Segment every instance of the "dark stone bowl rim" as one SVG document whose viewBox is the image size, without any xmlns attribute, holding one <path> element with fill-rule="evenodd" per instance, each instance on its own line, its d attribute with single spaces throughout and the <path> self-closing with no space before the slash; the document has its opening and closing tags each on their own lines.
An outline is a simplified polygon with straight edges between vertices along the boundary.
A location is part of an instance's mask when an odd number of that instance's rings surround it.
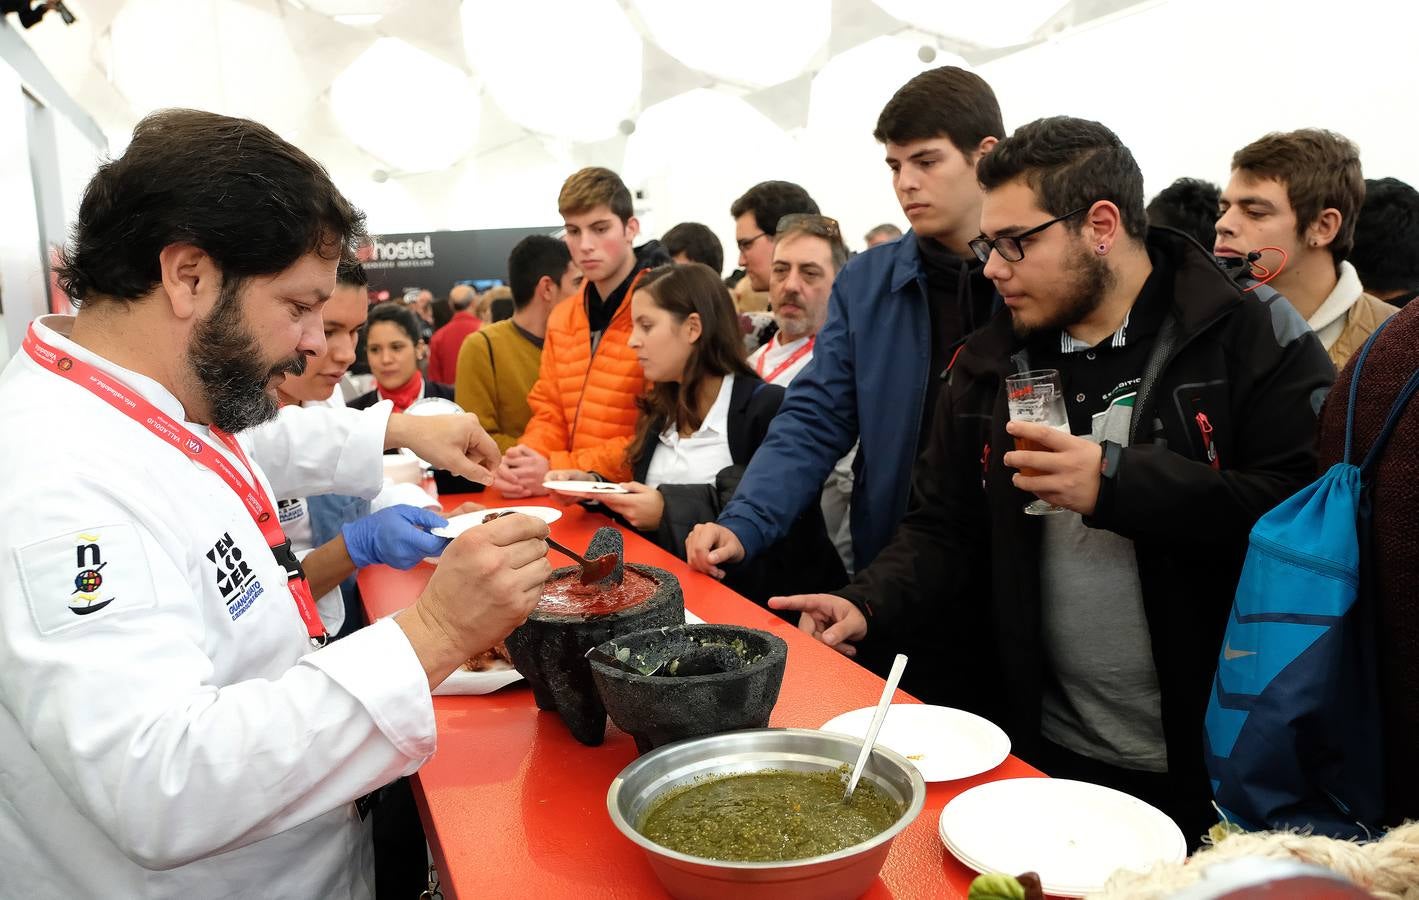
<svg viewBox="0 0 1419 900">
<path fill-rule="evenodd" d="M 737 634 L 749 633 L 766 638 L 769 648 L 762 658 L 735 671 L 689 676 L 647 676 L 613 667 L 597 659 L 587 658 L 593 672 L 633 684 L 653 686 L 676 684 L 687 685 L 744 679 L 787 659 L 787 641 L 770 632 L 745 626 L 704 622 L 648 628 L 615 637 L 596 645 L 597 649 L 609 654 L 605 647 L 612 643 L 623 643 L 633 638 L 678 628 L 687 631 L 705 629 L 727 630 Z"/>
<path fill-rule="evenodd" d="M 645 564 L 626 562 L 625 567 L 651 579 L 655 584 L 656 590 L 644 600 L 633 605 L 607 613 L 595 614 L 563 614 L 539 613 L 535 607 L 527 618 L 526 622 L 535 622 L 547 625 L 564 625 L 606 621 L 625 614 L 642 611 L 656 600 L 657 595 L 667 582 L 654 573 L 660 572 L 673 575 L 666 570 Z M 580 566 L 572 565 L 555 569 L 547 581 L 551 581 L 580 571 Z"/>
</svg>

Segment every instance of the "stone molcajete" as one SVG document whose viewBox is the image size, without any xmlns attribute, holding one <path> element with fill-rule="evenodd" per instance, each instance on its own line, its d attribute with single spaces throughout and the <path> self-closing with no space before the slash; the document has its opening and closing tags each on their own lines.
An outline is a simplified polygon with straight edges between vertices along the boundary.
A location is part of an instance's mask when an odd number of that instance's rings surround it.
<svg viewBox="0 0 1419 900">
<path fill-rule="evenodd" d="M 615 528 L 604 527 L 597 530 L 585 554 L 590 559 L 613 551 L 622 560 L 607 578 L 593 585 L 580 585 L 580 566 L 558 568 L 544 587 L 542 600 L 525 623 L 509 634 L 506 643 L 513 663 L 529 682 L 538 708 L 557 712 L 577 740 L 588 745 L 599 745 L 604 739 L 606 713 L 594 685 L 586 651 L 617 636 L 649 628 L 684 624 L 684 600 L 678 580 L 666 570 L 638 564 L 625 565 L 622 536 Z"/>
<path fill-rule="evenodd" d="M 733 625 L 697 624 L 650 629 L 613 638 L 588 653 L 597 689 L 613 723 L 632 736 L 641 753 L 678 740 L 740 729 L 765 727 L 778 696 L 786 664 L 787 646 L 782 639 L 763 631 Z"/>
</svg>

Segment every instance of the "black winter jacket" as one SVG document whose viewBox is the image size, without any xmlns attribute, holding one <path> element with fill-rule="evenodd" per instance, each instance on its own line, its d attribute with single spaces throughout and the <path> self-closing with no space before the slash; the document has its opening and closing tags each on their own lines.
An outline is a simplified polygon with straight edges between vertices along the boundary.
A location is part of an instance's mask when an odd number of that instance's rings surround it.
<svg viewBox="0 0 1419 900">
<path fill-rule="evenodd" d="M 1242 292 L 1201 247 L 1175 231 L 1151 229 L 1149 251 L 1164 254 L 1173 272 L 1171 310 L 1153 344 L 1135 403 L 1130 441 L 1113 479 L 1104 478 L 1090 527 L 1109 529 L 1134 542 L 1161 701 L 1170 773 L 1195 784 L 1200 803 L 1210 796 L 1202 760 L 1202 726 L 1209 690 L 1251 527 L 1260 516 L 1315 477 L 1317 411 L 1335 373 L 1320 342 L 1285 299 L 1261 300 Z M 1041 522 L 1021 510 L 1034 497 L 1014 487 L 1002 455 L 1013 447 L 1002 380 L 1028 364 L 1005 309 L 963 346 L 939 400 L 929 444 L 915 466 L 909 510 L 888 548 L 840 594 L 866 612 L 870 630 L 884 627 L 908 607 L 934 612 L 941 647 L 955 668 L 952 700 L 989 716 L 1009 732 L 1017 753 L 1029 760 L 1039 746 L 1044 670 L 1040 589 Z M 1197 418 L 1201 412 L 1210 422 L 1218 465 L 1212 466 Z M 1107 623 L 1100 623 L 1099 640 L 1108 640 Z"/>
</svg>

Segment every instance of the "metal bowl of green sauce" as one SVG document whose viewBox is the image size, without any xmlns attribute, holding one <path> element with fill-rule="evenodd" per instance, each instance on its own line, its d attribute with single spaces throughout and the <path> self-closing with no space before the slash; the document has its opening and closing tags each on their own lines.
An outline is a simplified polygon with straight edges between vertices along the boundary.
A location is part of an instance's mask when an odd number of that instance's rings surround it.
<svg viewBox="0 0 1419 900">
<path fill-rule="evenodd" d="M 673 897 L 686 900 L 734 897 L 738 900 L 851 900 L 870 890 L 895 838 L 917 817 L 925 801 L 926 785 L 917 769 L 901 755 L 878 745 L 870 755 L 862 780 L 868 791 L 841 809 L 825 803 L 821 789 L 855 761 L 863 743 L 856 738 L 808 729 L 751 729 L 677 742 L 652 751 L 627 766 L 610 785 L 607 801 L 611 820 L 627 838 L 643 848 L 655 874 Z M 851 844 L 831 850 L 839 827 Z M 874 824 L 865 831 L 855 809 Z M 783 812 L 773 801 L 781 790 Z M 803 847 L 815 855 L 796 856 Z"/>
</svg>

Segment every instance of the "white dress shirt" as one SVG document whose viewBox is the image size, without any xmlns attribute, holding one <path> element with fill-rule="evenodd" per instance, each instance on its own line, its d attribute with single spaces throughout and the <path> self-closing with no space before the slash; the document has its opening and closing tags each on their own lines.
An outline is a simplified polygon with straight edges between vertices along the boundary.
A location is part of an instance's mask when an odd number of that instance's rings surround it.
<svg viewBox="0 0 1419 900">
<path fill-rule="evenodd" d="M 728 412 L 734 377 L 731 373 L 723 378 L 719 392 L 700 427 L 691 435 L 682 437 L 673 426 L 660 434 L 652 455 L 645 483 L 652 489 L 662 484 L 694 484 L 713 483 L 719 472 L 733 463 L 728 444 Z"/>
</svg>

